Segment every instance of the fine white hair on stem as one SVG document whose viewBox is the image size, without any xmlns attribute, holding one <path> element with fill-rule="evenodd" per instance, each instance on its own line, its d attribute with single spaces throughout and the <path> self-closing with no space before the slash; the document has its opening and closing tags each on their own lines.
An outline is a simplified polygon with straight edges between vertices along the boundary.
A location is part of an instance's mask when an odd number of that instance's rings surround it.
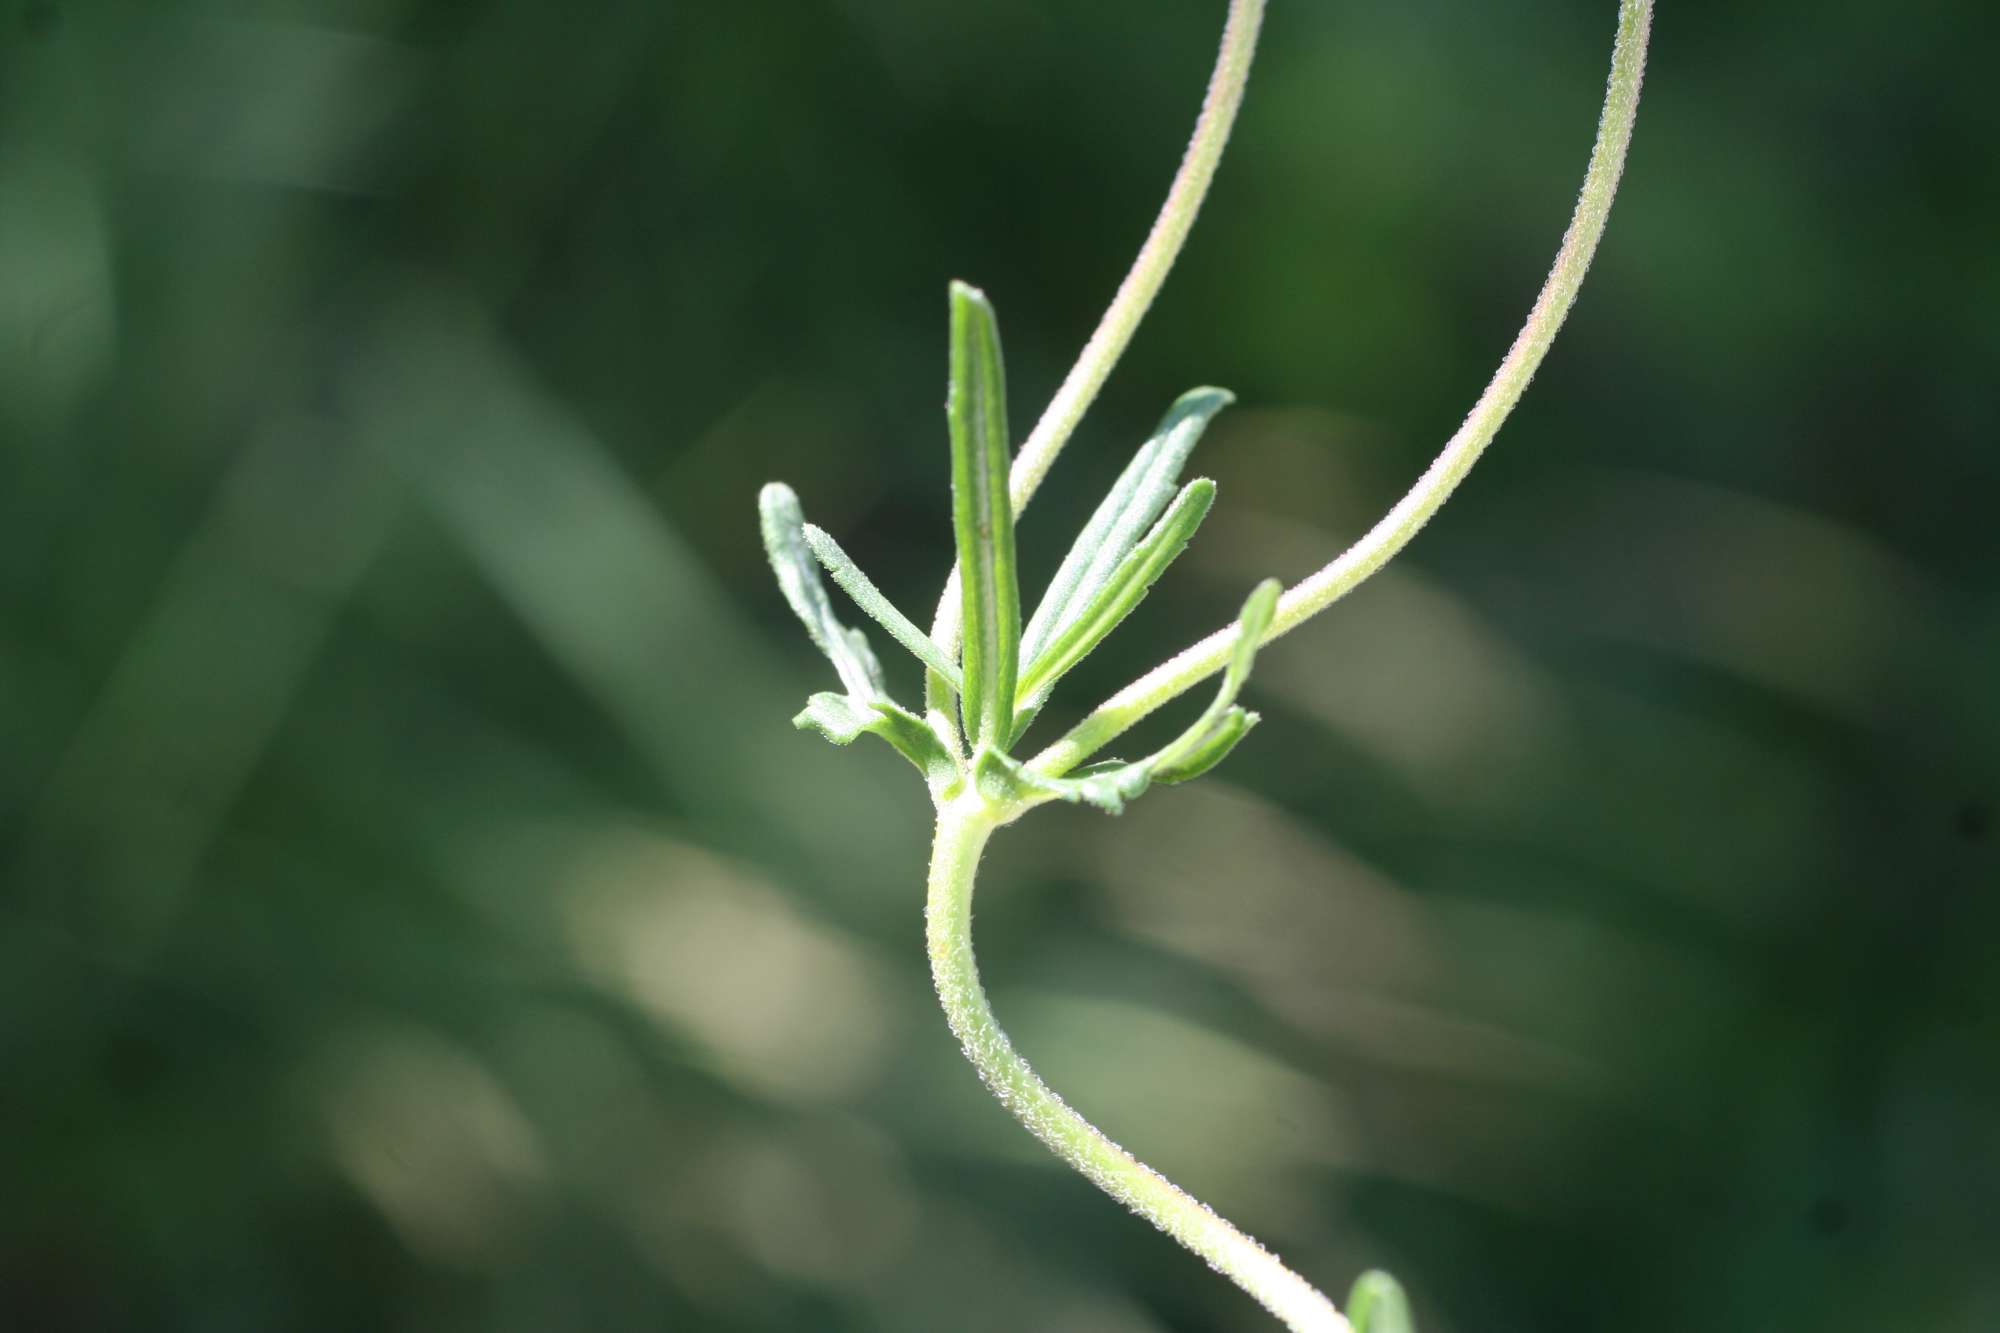
<svg viewBox="0 0 2000 1333">
<path fill-rule="evenodd" d="M 1577 205 L 1553 266 L 1517 338 L 1460 427 L 1409 492 L 1353 545 L 1283 595 L 1265 641 L 1281 636 L 1322 611 L 1382 567 L 1406 545 L 1447 500 L 1484 451 L 1520 399 L 1569 312 L 1603 234 L 1630 145 L 1640 97 L 1653 10 L 1652 0 L 1622 0 L 1618 32 L 1596 141 Z M 1032 761 L 1031 768 L 1049 777 L 1064 774 L 1141 719 L 1222 668 L 1230 657 L 1234 627 L 1210 635 L 1120 691 Z"/>
</svg>

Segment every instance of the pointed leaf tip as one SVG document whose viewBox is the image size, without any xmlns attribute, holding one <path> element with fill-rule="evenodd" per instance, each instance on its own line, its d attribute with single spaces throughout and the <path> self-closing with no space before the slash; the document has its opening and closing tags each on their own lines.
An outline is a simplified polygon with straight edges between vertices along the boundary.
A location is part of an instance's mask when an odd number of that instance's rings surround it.
<svg viewBox="0 0 2000 1333">
<path fill-rule="evenodd" d="M 1216 386 L 1198 386 L 1181 394 L 1171 406 L 1160 427 L 1160 433 L 1168 430 L 1182 421 L 1198 417 L 1204 424 L 1223 409 L 1234 404 L 1237 400 L 1233 391 Z"/>
<path fill-rule="evenodd" d="M 1272 578 L 1261 582 L 1248 597 L 1239 615 L 1239 632 L 1233 647 L 1230 661 L 1225 671 L 1223 691 L 1227 697 L 1224 707 L 1233 701 L 1248 675 L 1261 642 L 1270 628 L 1283 587 L 1279 580 Z"/>
<path fill-rule="evenodd" d="M 814 642 L 834 666 L 849 694 L 869 699 L 885 692 L 880 667 L 861 632 L 847 627 L 836 617 L 819 576 L 819 566 L 807 546 L 801 507 L 794 491 L 781 482 L 766 484 L 759 493 L 760 526 L 767 557 L 781 591 Z"/>
<path fill-rule="evenodd" d="M 1414 1325 L 1405 1293 L 1395 1278 L 1380 1270 L 1370 1270 L 1359 1276 L 1351 1289 L 1347 1304 L 1348 1319 L 1355 1333 L 1414 1333 Z"/>
</svg>

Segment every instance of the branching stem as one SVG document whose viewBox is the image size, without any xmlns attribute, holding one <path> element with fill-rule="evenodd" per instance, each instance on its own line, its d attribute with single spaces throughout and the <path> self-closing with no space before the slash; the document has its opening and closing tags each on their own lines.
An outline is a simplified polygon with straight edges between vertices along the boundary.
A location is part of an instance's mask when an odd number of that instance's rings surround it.
<svg viewBox="0 0 2000 1333">
<path fill-rule="evenodd" d="M 1411 490 L 1361 538 L 1336 559 L 1284 593 L 1264 642 L 1277 638 L 1322 611 L 1382 567 L 1412 539 L 1466 476 L 1520 399 L 1571 308 L 1602 235 L 1626 159 L 1639 102 L 1653 8 L 1653 0 L 1622 0 L 1619 27 L 1598 135 L 1578 202 L 1551 272 L 1517 338 L 1462 425 Z M 1032 761 L 1032 768 L 1047 776 L 1063 775 L 1157 708 L 1221 670 L 1228 660 L 1234 630 L 1226 627 L 1180 653 L 1112 697 Z"/>
<path fill-rule="evenodd" d="M 928 886 L 927 938 L 934 981 L 951 1029 L 984 1083 L 1026 1129 L 1077 1171 L 1235 1282 L 1295 1333 L 1348 1333 L 1349 1326 L 1330 1300 L 1257 1242 L 1111 1140 L 1048 1088 L 1015 1049 L 993 1014 L 979 976 L 971 940 L 971 903 L 978 862 L 992 831 L 1016 812 L 989 804 L 973 789 L 940 807 Z"/>
<path fill-rule="evenodd" d="M 975 763 L 956 790 L 941 798 L 929 882 L 927 934 L 934 981 L 952 1031 L 988 1088 L 1029 1131 L 1081 1174 L 1227 1275 L 1293 1331 L 1349 1333 L 1349 1324 L 1329 1299 L 1262 1246 L 1101 1133 L 1041 1081 L 998 1025 L 981 984 L 971 942 L 971 902 L 978 861 L 992 832 L 1041 798 L 998 804 L 980 789 Z M 1554 266 L 1519 335 L 1467 418 L 1414 487 L 1352 547 L 1282 596 L 1262 641 L 1278 637 L 1330 605 L 1385 564 L 1410 541 L 1464 478 L 1520 399 L 1568 313 L 1602 235 L 1628 150 L 1639 100 L 1653 0 L 1621 0 L 1619 28 L 1598 135 L 1580 197 Z M 1023 508 L 1128 343 L 1186 238 L 1234 121 L 1262 17 L 1263 0 L 1231 0 L 1228 23 L 1201 117 L 1168 199 L 1131 271 L 1079 360 L 1019 453 L 1007 481 L 1013 511 Z M 1136 722 L 1228 664 L 1236 632 L 1232 626 L 1196 644 L 1114 696 L 1030 765 L 1046 778 L 1064 775 Z M 958 649 L 960 601 L 955 570 L 931 637 L 947 657 Z M 931 673 L 932 724 L 949 727 L 943 676 Z"/>
</svg>

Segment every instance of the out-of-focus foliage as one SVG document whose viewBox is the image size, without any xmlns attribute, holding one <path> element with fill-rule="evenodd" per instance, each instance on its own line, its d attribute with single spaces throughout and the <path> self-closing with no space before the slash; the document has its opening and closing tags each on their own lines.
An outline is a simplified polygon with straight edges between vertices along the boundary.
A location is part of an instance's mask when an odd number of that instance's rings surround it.
<svg viewBox="0 0 2000 1333">
<path fill-rule="evenodd" d="M 832 684 L 770 585 L 757 539 L 756 488 L 783 475 L 899 606 L 928 607 L 949 560 L 943 401 L 946 280 L 978 281 L 1007 313 L 1016 423 L 1050 392 L 1143 233 L 1191 123 L 1221 5 L 615 0 L 0 0 L 0 1328 L 30 1330 L 1199 1330 L 1255 1326 L 1241 1297 L 1042 1156 L 972 1082 L 927 994 L 918 917 L 927 812 L 918 780 L 887 749 L 838 754 L 789 725 L 800 697 Z M 998 843 L 982 894 L 982 951 L 1002 1020 L 1082 1110 L 1334 1290 L 1377 1263 L 1404 1279 L 1423 1330 L 1988 1330 L 2000 1324 L 2000 705 L 1999 204 L 1987 5 L 1666 5 L 1630 174 L 1581 308 L 1492 457 L 1403 563 L 1263 658 L 1245 700 L 1269 719 L 1219 775 L 1106 818 L 1065 809 Z M 1232 157 L 1156 316 L 1019 532 L 1028 597 L 1161 408 L 1193 383 L 1239 392 L 1200 454 L 1224 499 L 1174 580 L 1057 692 L 1040 731 L 1230 614 L 1254 577 L 1311 570 L 1414 478 L 1512 336 L 1581 179 L 1612 7 L 1529 0 L 1378 4 L 1277 2 Z"/>
</svg>

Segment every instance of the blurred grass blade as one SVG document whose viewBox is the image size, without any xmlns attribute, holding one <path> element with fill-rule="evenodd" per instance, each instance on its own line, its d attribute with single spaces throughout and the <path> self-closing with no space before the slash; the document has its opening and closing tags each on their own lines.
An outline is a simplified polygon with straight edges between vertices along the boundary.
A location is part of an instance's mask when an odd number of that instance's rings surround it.
<svg viewBox="0 0 2000 1333">
<path fill-rule="evenodd" d="M 1181 469 L 1212 417 L 1235 399 L 1227 390 L 1205 386 L 1183 394 L 1166 413 L 1150 439 L 1142 446 L 1086 524 L 1062 562 L 1023 634 L 1022 661 L 1031 663 L 1044 654 L 1051 641 L 1058 638 L 1123 561 L 1172 498 Z"/>
<path fill-rule="evenodd" d="M 956 693 L 961 687 L 959 669 L 932 638 L 897 609 L 829 534 L 812 524 L 803 526 L 803 537 L 812 553 L 856 604 L 929 669 L 942 675 Z"/>
<path fill-rule="evenodd" d="M 1041 707 L 1056 682 L 1101 643 L 1133 611 L 1165 570 L 1185 549 L 1212 506 L 1216 489 L 1214 481 L 1199 479 L 1188 484 L 1146 535 L 1125 557 L 1043 651 L 1025 666 L 1017 691 L 1017 708 L 1030 715 Z"/>
<path fill-rule="evenodd" d="M 1413 1333 L 1414 1326 L 1405 1293 L 1396 1279 L 1381 1270 L 1369 1270 L 1356 1279 L 1348 1297 L 1347 1312 L 1354 1333 Z"/>
<path fill-rule="evenodd" d="M 1049 778 L 1005 756 L 995 756 L 977 771 L 978 779 L 1003 794 L 1036 795 L 1092 804 L 1113 814 L 1121 813 L 1125 804 L 1144 792 L 1154 782 L 1184 782 L 1213 768 L 1257 722 L 1256 715 L 1235 706 L 1235 700 L 1249 674 L 1259 644 L 1270 627 L 1283 584 L 1270 578 L 1253 590 L 1240 613 L 1232 654 L 1215 699 L 1196 722 L 1166 747 L 1143 759 L 1131 762 L 1107 761 L 1081 769 L 1069 777 Z"/>
<path fill-rule="evenodd" d="M 768 483 L 759 495 L 760 521 L 767 556 L 782 591 L 812 639 L 833 664 L 849 694 L 868 700 L 886 694 L 880 667 L 861 632 L 847 627 L 836 617 L 819 576 L 818 565 L 805 541 L 802 512 L 796 495 L 786 484 Z"/>
<path fill-rule="evenodd" d="M 1008 487 L 1010 455 L 1000 341 L 993 310 L 981 291 L 956 281 L 950 288 L 950 381 L 948 415 L 951 441 L 954 524 L 962 589 L 962 662 L 961 715 L 967 736 L 974 745 L 1004 746 L 1010 740 L 1021 625 L 1012 510 Z"/>
</svg>

